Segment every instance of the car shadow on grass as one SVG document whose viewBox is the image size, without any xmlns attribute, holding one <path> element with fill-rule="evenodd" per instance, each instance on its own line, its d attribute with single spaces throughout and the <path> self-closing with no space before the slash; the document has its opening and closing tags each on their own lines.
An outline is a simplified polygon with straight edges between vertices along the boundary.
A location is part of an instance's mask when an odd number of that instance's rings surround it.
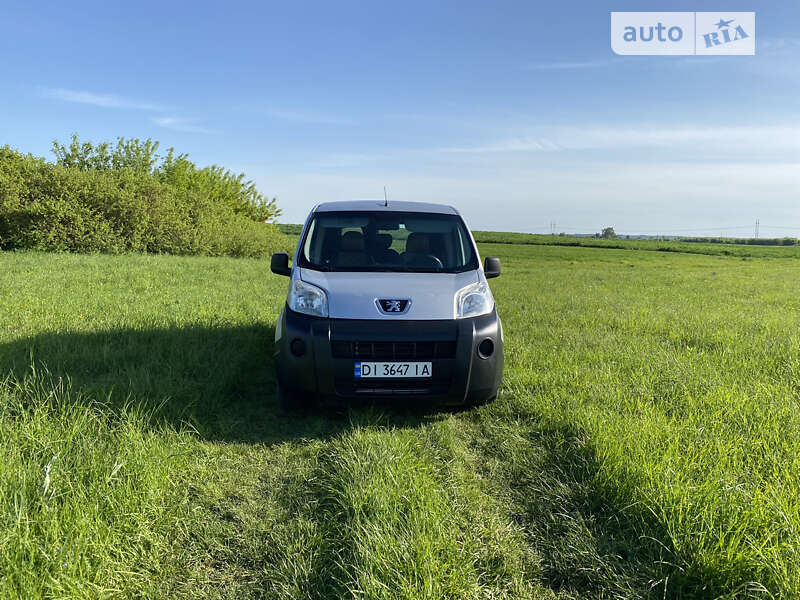
<svg viewBox="0 0 800 600">
<path fill-rule="evenodd" d="M 130 405 L 148 414 L 153 424 L 167 423 L 178 428 L 192 427 L 202 439 L 242 442 L 274 443 L 302 438 L 328 439 L 351 427 L 353 415 L 340 408 L 314 408 L 303 413 L 285 414 L 277 405 L 273 362 L 274 328 L 270 325 L 235 326 L 221 324 L 157 329 L 115 329 L 90 333 L 70 332 L 46 333 L 0 345 L 0 373 L 21 379 L 34 373 L 70 381 L 76 398 L 105 405 L 111 410 Z M 395 424 L 414 425 L 431 416 L 424 408 L 395 407 L 388 418 Z M 358 421 L 371 417 L 359 414 Z"/>
</svg>

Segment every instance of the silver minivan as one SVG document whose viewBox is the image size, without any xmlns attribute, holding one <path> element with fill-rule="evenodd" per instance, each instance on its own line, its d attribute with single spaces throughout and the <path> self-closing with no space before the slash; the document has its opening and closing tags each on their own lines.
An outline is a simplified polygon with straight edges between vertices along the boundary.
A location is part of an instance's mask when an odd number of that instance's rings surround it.
<svg viewBox="0 0 800 600">
<path fill-rule="evenodd" d="M 291 267 L 286 252 L 272 255 L 271 272 L 290 277 L 287 300 L 275 329 L 275 359 L 278 399 L 283 409 L 292 410 L 316 400 L 339 403 L 366 398 L 379 399 L 420 397 L 433 402 L 450 405 L 475 405 L 495 399 L 503 371 L 503 331 L 487 280 L 500 275 L 500 259 L 487 256 L 482 266 L 473 237 L 454 207 L 427 203 L 359 201 L 322 203 L 314 207 L 304 225 Z"/>
</svg>

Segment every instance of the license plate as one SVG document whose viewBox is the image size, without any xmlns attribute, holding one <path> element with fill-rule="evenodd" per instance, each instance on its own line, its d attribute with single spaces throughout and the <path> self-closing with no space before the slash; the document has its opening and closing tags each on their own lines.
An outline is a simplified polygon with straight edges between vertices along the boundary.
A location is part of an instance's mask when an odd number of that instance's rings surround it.
<svg viewBox="0 0 800 600">
<path fill-rule="evenodd" d="M 430 378 L 432 375 L 432 362 L 356 362 L 354 366 L 354 378 Z"/>
</svg>

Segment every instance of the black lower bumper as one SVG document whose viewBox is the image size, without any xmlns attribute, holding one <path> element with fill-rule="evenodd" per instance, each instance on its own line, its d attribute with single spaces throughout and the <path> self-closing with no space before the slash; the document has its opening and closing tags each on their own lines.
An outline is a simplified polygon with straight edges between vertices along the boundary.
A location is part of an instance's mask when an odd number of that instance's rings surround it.
<svg viewBox="0 0 800 600">
<path fill-rule="evenodd" d="M 435 402 L 453 405 L 476 404 L 495 398 L 501 381 L 503 366 L 503 345 L 502 326 L 495 310 L 484 316 L 462 319 L 428 321 L 368 320 L 333 319 L 312 317 L 297 313 L 286 307 L 282 313 L 276 330 L 275 363 L 278 381 L 282 389 L 288 393 L 327 400 L 344 401 L 367 398 L 381 399 L 421 397 Z M 354 364 L 361 361 L 398 362 L 432 362 L 432 376 L 428 378 L 355 378 Z"/>
</svg>

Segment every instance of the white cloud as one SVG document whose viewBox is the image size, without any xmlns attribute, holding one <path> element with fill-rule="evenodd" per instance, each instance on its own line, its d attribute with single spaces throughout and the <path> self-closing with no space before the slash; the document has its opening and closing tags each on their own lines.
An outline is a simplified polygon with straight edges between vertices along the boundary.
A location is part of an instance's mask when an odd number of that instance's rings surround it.
<svg viewBox="0 0 800 600">
<path fill-rule="evenodd" d="M 480 154 L 522 152 L 557 151 L 564 148 L 550 139 L 530 137 L 521 137 L 523 138 L 504 139 L 483 144 L 448 147 L 438 149 L 439 152 L 446 153 L 469 154 Z"/>
<path fill-rule="evenodd" d="M 45 97 L 63 101 L 90 105 L 105 108 L 134 110 L 161 113 L 169 111 L 169 107 L 153 103 L 141 101 L 112 94 L 103 94 L 86 91 L 61 88 L 51 88 L 45 87 L 40 89 L 41 94 Z M 194 120 L 176 116 L 161 116 L 150 119 L 155 124 L 164 128 L 187 133 L 193 133 L 212 134 L 216 132 L 200 125 Z"/>
<path fill-rule="evenodd" d="M 391 157 L 383 153 L 359 153 L 331 152 L 318 155 L 311 158 L 309 164 L 315 168 L 327 169 L 332 168 L 348 168 L 359 167 L 365 164 L 373 164 L 382 160 L 388 159 Z"/>
<path fill-rule="evenodd" d="M 759 39 L 757 43 L 757 55 L 764 55 L 774 57 L 795 55 L 800 53 L 800 38 L 767 38 L 765 39 Z"/>
<path fill-rule="evenodd" d="M 151 120 L 158 126 L 180 132 L 189 133 L 212 134 L 216 133 L 214 130 L 208 129 L 197 124 L 195 120 L 172 116 L 167 117 L 158 117 Z"/>
<path fill-rule="evenodd" d="M 671 128 L 641 126 L 634 127 L 602 127 L 592 126 L 584 127 L 544 128 L 539 135 L 504 138 L 480 143 L 437 149 L 442 153 L 466 153 L 481 154 L 527 152 L 547 152 L 571 150 L 659 148 L 689 146 L 700 152 L 711 149 L 780 150 L 800 150 L 800 125 L 774 126 L 747 126 L 725 127 L 687 126 Z"/>
<path fill-rule="evenodd" d="M 348 125 L 353 123 L 352 119 L 345 117 L 338 116 L 312 110 L 300 109 L 291 109 L 267 108 L 261 110 L 262 114 L 275 119 L 313 124 L 332 125 Z"/>
<path fill-rule="evenodd" d="M 106 108 L 111 108 L 150 111 L 165 111 L 166 107 L 156 104 L 123 97 L 118 95 L 97 93 L 87 91 L 45 87 L 41 89 L 41 94 L 45 97 L 70 102 L 91 105 Z"/>
</svg>

